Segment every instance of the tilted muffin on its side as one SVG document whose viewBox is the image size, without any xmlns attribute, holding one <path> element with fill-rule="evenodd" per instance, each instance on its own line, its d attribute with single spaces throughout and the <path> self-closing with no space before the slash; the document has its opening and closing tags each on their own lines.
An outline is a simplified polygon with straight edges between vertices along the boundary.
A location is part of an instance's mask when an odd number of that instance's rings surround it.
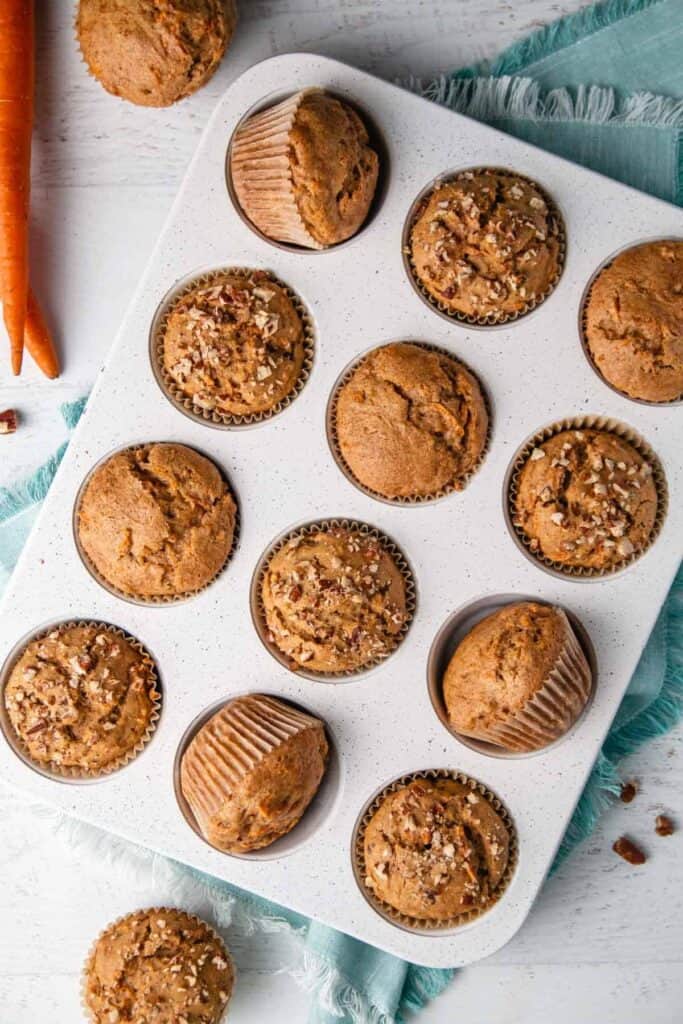
<svg viewBox="0 0 683 1024">
<path fill-rule="evenodd" d="M 217 68 L 233 35 L 237 14 L 234 0 L 146 0 L 79 0 L 76 28 L 81 52 L 91 74 L 112 94 L 139 105 L 164 108 L 193 93 L 207 82 Z"/>
<path fill-rule="evenodd" d="M 261 582 L 261 598 L 271 641 L 297 667 L 323 674 L 358 671 L 384 658 L 396 647 L 407 619 L 406 582 L 400 568 L 379 540 L 354 528 L 324 527 L 298 534 L 285 543 L 270 559 Z"/>
<path fill-rule="evenodd" d="M 129 596 L 148 598 L 180 596 L 195 592 L 209 583 L 225 564 L 232 548 L 236 518 L 236 504 L 216 466 L 206 458 L 186 446 L 166 443 L 153 443 L 121 451 L 110 457 L 94 471 L 85 488 L 77 512 L 77 532 L 83 552 L 94 568 L 110 585 Z"/>
<path fill-rule="evenodd" d="M 214 412 L 228 416 L 240 416 L 271 411 L 293 390 L 301 373 L 305 355 L 304 330 L 301 317 L 285 288 L 263 272 L 255 271 L 249 275 L 227 271 L 211 276 L 210 280 L 185 291 L 173 304 L 166 317 L 161 339 L 163 367 L 181 397 L 187 399 L 196 410 Z"/>
<path fill-rule="evenodd" d="M 379 168 L 379 158 L 369 144 L 368 132 L 361 118 L 352 107 L 317 88 L 310 88 L 250 118 L 238 129 L 232 142 L 230 161 L 232 181 L 240 205 L 245 215 L 267 238 L 319 250 L 346 240 L 357 232 L 366 219 L 376 190 Z"/>
<path fill-rule="evenodd" d="M 538 186 L 523 177 L 490 170 L 464 172 L 436 187 L 423 202 L 411 227 L 409 248 L 414 276 L 433 301 L 448 312 L 468 318 L 487 318 L 503 321 L 521 313 L 546 296 L 559 278 L 561 267 L 561 225 L 558 214 L 551 208 Z"/>
<path fill-rule="evenodd" d="M 504 821 L 486 797 L 476 789 L 452 778 L 419 778 L 386 796 L 366 826 L 362 838 L 366 876 L 363 883 L 379 899 L 401 914 L 414 919 L 447 924 L 462 916 L 484 910 L 498 898 L 510 855 L 510 834 Z"/>
<path fill-rule="evenodd" d="M 193 915 L 172 908 L 154 908 L 133 913 L 113 923 L 100 935 L 85 965 L 83 980 L 83 1003 L 91 1024 L 118 1024 L 147 1021 L 156 1024 L 219 1024 L 223 1019 L 234 987 L 234 969 L 226 947 L 213 929 Z"/>
<path fill-rule="evenodd" d="M 211 844 L 226 852 L 248 852 L 263 848 L 291 831 L 299 821 L 317 792 L 327 765 L 328 747 L 323 722 L 273 698 L 256 694 L 235 699 L 218 711 L 195 735 L 181 760 L 181 790 L 202 833 Z"/>
<path fill-rule="evenodd" d="M 528 601 L 505 606 L 477 623 L 459 644 L 446 670 L 443 682 L 443 695 L 450 723 L 456 732 L 514 751 L 529 751 L 543 748 L 563 735 L 579 717 L 590 695 L 592 680 L 588 663 L 566 615 L 560 608 Z"/>
<path fill-rule="evenodd" d="M 631 443 L 609 430 L 571 429 L 558 432 L 533 450 L 520 470 L 514 504 L 514 523 L 530 540 L 530 550 L 564 566 L 601 570 L 613 569 L 648 545 L 656 520 L 658 499 L 651 466 Z"/>
<path fill-rule="evenodd" d="M 455 358 L 408 343 L 396 343 L 377 349 L 364 358 L 338 392 L 335 417 L 339 450 L 352 473 L 363 486 L 388 498 L 404 497 L 413 498 L 433 496 L 448 488 L 461 489 L 480 461 L 487 440 L 488 418 L 485 402 L 476 378 Z"/>
<path fill-rule="evenodd" d="M 650 402 L 666 402 L 683 397 L 683 241 L 664 240 L 637 246 L 619 254 L 594 280 L 584 311 L 584 335 L 592 359 L 606 381 L 629 397 Z"/>
</svg>

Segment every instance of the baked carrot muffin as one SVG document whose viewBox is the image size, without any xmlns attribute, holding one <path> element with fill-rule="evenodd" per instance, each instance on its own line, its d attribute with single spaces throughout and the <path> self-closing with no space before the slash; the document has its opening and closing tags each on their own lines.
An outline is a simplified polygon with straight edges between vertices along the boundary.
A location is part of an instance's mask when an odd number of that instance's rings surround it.
<svg viewBox="0 0 683 1024">
<path fill-rule="evenodd" d="M 617 256 L 595 279 L 584 309 L 584 335 L 592 359 L 606 381 L 629 397 L 650 402 L 666 402 L 683 397 L 683 240 L 653 242 L 631 248 Z"/>
<path fill-rule="evenodd" d="M 363 840 L 365 884 L 375 897 L 401 914 L 414 919 L 446 924 L 463 915 L 483 910 L 497 898 L 510 858 L 510 834 L 504 821 L 485 796 L 469 785 L 447 778 L 419 778 L 386 796 L 364 829 Z"/>
<path fill-rule="evenodd" d="M 547 746 L 565 733 L 579 717 L 590 695 L 592 680 L 588 663 L 566 615 L 561 608 L 533 602 L 521 602 L 507 605 L 480 621 L 459 644 L 447 668 L 443 682 L 443 695 L 451 726 L 458 733 L 491 743 L 510 751 L 531 751 Z"/>
<path fill-rule="evenodd" d="M 310 88 L 250 118 L 238 129 L 232 142 L 230 160 L 232 181 L 238 201 L 244 213 L 260 231 L 270 239 L 316 249 L 324 248 L 346 240 L 356 233 L 365 221 L 375 194 L 379 168 L 379 157 L 369 144 L 368 132 L 361 118 L 352 107 L 317 88 Z"/>
<path fill-rule="evenodd" d="M 217 68 L 232 37 L 236 22 L 235 0 L 155 0 L 79 0 L 76 29 L 81 52 L 91 74 L 112 94 L 142 106 L 165 107 L 191 94 L 205 84 Z"/>
<path fill-rule="evenodd" d="M 301 375 L 305 356 L 305 338 L 302 318 L 285 288 L 264 272 L 254 271 L 249 274 L 227 271 L 214 275 L 186 291 L 174 302 L 165 318 L 161 335 L 161 360 L 167 381 L 172 382 L 174 395 L 188 402 L 190 407 L 201 413 L 208 411 L 227 416 L 240 416 L 270 412 L 293 391 Z"/>
<path fill-rule="evenodd" d="M 433 496 L 447 489 L 461 489 L 481 459 L 487 441 L 488 419 L 485 401 L 476 378 L 455 358 L 408 343 L 396 343 L 374 350 L 360 363 L 341 387 L 337 398 L 335 424 L 339 450 L 352 474 L 363 486 L 387 498 L 416 498 Z"/>
<path fill-rule="evenodd" d="M 299 533 L 286 542 L 271 558 L 263 574 L 260 593 L 269 639 L 288 659 L 293 667 L 321 673 L 348 673 L 360 670 L 386 657 L 397 645 L 408 618 L 405 578 L 399 566 L 377 538 L 366 535 L 355 527 L 322 527 L 312 532 Z"/>
<path fill-rule="evenodd" d="M 255 694 L 231 700 L 201 727 L 184 754 L 181 763 L 181 790 L 204 837 L 214 846 L 226 852 L 249 852 L 268 846 L 292 830 L 299 821 L 317 792 L 327 766 L 328 746 L 323 722 L 273 698 Z"/>
<path fill-rule="evenodd" d="M 234 969 L 226 947 L 213 929 L 197 918 L 180 910 L 154 908 L 133 913 L 113 923 L 100 935 L 85 965 L 83 981 L 83 1003 L 91 1024 L 123 1024 L 143 1021 L 156 1024 L 219 1024 L 223 1019 L 234 985 Z"/>
<path fill-rule="evenodd" d="M 194 450 L 180 444 L 152 443 L 119 452 L 110 457 L 94 471 L 85 488 L 77 511 L 77 531 L 82 550 L 98 574 L 116 589 L 127 595 L 144 599 L 191 594 L 207 585 L 225 564 L 232 548 L 236 518 L 236 503 L 216 466 Z"/>
<path fill-rule="evenodd" d="M 514 523 L 530 539 L 529 550 L 565 566 L 601 570 L 611 570 L 647 545 L 655 525 L 658 499 L 651 466 L 628 440 L 606 430 L 581 429 L 561 431 L 533 450 L 520 471 L 514 503 Z"/>
<path fill-rule="evenodd" d="M 156 675 L 151 660 L 122 635 L 103 625 L 87 624 L 65 624 L 26 645 L 10 674 L 4 692 L 4 702 L 12 728 L 31 761 L 65 774 L 99 775 L 120 766 L 139 752 L 149 736 L 158 717 L 159 694 L 156 689 Z"/>
<path fill-rule="evenodd" d="M 410 231 L 409 249 L 413 272 L 420 286 L 440 308 L 462 317 L 503 321 L 524 312 L 546 296 L 559 278 L 562 258 L 560 219 L 536 183 L 523 177 L 493 170 L 465 171 L 436 187 L 421 204 Z"/>
</svg>

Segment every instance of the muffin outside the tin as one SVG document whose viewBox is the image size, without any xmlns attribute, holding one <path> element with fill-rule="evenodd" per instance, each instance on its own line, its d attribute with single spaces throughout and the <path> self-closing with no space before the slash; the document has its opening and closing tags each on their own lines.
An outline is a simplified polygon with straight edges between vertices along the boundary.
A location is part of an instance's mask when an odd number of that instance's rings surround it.
<svg viewBox="0 0 683 1024">
<path fill-rule="evenodd" d="M 227 852 L 248 852 L 266 847 L 294 828 L 317 792 L 327 765 L 329 750 L 323 722 L 273 698 L 257 694 L 237 698 L 218 711 L 195 735 L 181 761 L 181 790 L 203 835 L 214 846 Z"/>
<path fill-rule="evenodd" d="M 608 430 L 570 429 L 554 434 L 531 452 L 519 473 L 513 512 L 515 526 L 529 538 L 531 551 L 564 566 L 609 571 L 647 546 L 656 523 L 658 498 L 651 466 L 629 441 Z"/>
<path fill-rule="evenodd" d="M 342 242 L 356 233 L 365 221 L 375 194 L 380 160 L 369 144 L 368 132 L 361 118 L 352 107 L 317 88 L 309 88 L 277 105 L 250 117 L 236 132 L 231 147 L 230 164 L 233 187 L 243 212 L 262 233 L 272 240 L 318 249 Z"/>
<path fill-rule="evenodd" d="M 683 241 L 663 240 L 637 246 L 619 254 L 595 279 L 583 311 L 583 326 L 585 341 L 596 367 L 608 383 L 629 397 L 650 402 L 667 402 L 683 397 Z"/>
<path fill-rule="evenodd" d="M 76 28 L 79 45 L 89 71 L 109 93 L 139 105 L 163 108 L 193 93 L 207 82 L 218 66 L 233 35 L 237 16 L 234 0 L 167 0 L 162 5 L 156 0 L 79 0 Z"/>
<path fill-rule="evenodd" d="M 419 778 L 385 796 L 364 829 L 362 840 L 366 873 L 364 883 L 374 896 L 400 914 L 416 920 L 455 924 L 457 918 L 483 910 L 495 900 L 509 863 L 511 838 L 505 822 L 484 795 L 462 782 L 447 778 Z"/>
<path fill-rule="evenodd" d="M 135 912 L 114 922 L 98 937 L 85 964 L 82 983 L 82 1001 L 88 1020 L 93 1024 L 153 1021 L 157 1024 L 218 1024 L 223 1019 L 233 991 L 235 975 L 230 955 L 221 939 L 211 927 L 193 915 L 171 908 L 153 908 Z"/>
<path fill-rule="evenodd" d="M 424 201 L 411 227 L 409 245 L 412 268 L 419 284 L 439 307 L 453 314 L 472 319 L 489 318 L 502 321 L 523 313 L 546 295 L 558 280 L 562 261 L 561 229 L 558 215 L 548 204 L 546 197 L 534 183 L 520 176 L 493 170 L 463 172 L 437 186 Z"/>
<path fill-rule="evenodd" d="M 426 349 L 409 343 L 395 343 L 373 350 L 355 369 L 339 390 L 335 413 L 336 438 L 341 455 L 360 484 L 387 498 L 416 498 L 436 495 L 448 489 L 461 489 L 480 461 L 487 441 L 488 417 L 485 401 L 476 378 L 457 360 L 445 353 Z"/>
<path fill-rule="evenodd" d="M 301 374 L 305 356 L 305 338 L 302 318 L 285 288 L 264 272 L 254 271 L 249 274 L 225 271 L 183 292 L 174 302 L 164 320 L 161 361 L 168 379 L 172 381 L 177 394 L 199 412 L 206 410 L 227 416 L 240 416 L 269 412 L 293 391 Z"/>
<path fill-rule="evenodd" d="M 30 760 L 36 764 L 66 774 L 97 776 L 123 764 L 139 752 L 151 733 L 158 716 L 159 694 L 156 689 L 156 674 L 149 657 L 116 630 L 93 623 L 67 623 L 28 643 L 11 671 L 4 692 L 4 701 L 12 728 Z"/>
<path fill-rule="evenodd" d="M 366 535 L 356 528 L 336 526 L 297 534 L 276 551 L 268 563 L 261 582 L 261 600 L 271 641 L 297 667 L 313 672 L 334 673 L 358 671 L 382 659 L 395 648 L 408 616 L 405 578 L 397 563 L 376 537 Z"/>
<path fill-rule="evenodd" d="M 112 586 L 125 594 L 143 599 L 178 596 L 196 591 L 207 585 L 224 565 L 232 548 L 236 518 L 236 504 L 222 476 L 211 461 L 186 446 L 166 443 L 152 443 L 118 452 L 109 458 L 94 471 L 85 488 L 78 508 L 77 529 L 81 547 L 96 571 Z"/>
<path fill-rule="evenodd" d="M 480 621 L 459 644 L 446 670 L 443 682 L 443 695 L 450 723 L 456 732 L 513 751 L 528 751 L 540 749 L 562 736 L 579 717 L 590 695 L 592 681 L 590 668 L 566 615 L 560 608 L 532 602 L 521 602 L 507 605 Z"/>
</svg>

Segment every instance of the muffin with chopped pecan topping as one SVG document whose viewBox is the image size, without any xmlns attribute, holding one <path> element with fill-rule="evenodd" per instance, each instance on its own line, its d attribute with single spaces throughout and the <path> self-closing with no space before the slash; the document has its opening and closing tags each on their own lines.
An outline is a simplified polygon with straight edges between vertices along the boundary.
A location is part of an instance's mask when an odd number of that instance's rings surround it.
<svg viewBox="0 0 683 1024">
<path fill-rule="evenodd" d="M 286 657 L 293 667 L 320 673 L 352 673 L 380 661 L 397 646 L 409 618 L 405 575 L 381 540 L 353 526 L 329 526 L 322 524 L 297 533 L 283 544 L 269 560 L 261 579 L 260 594 L 269 641 Z"/>
<path fill-rule="evenodd" d="M 526 311 L 546 296 L 559 278 L 562 259 L 562 228 L 559 216 L 537 184 L 523 177 L 493 170 L 463 172 L 436 186 L 420 205 L 410 231 L 409 250 L 413 272 L 419 285 L 439 307 L 456 316 L 502 322 Z"/>
<path fill-rule="evenodd" d="M 460 917 L 484 910 L 498 898 L 510 858 L 510 833 L 507 825 L 486 796 L 473 786 L 450 778 L 418 778 L 385 796 L 365 827 L 362 838 L 366 886 L 375 897 L 406 917 L 443 924 L 453 923 Z"/>
<path fill-rule="evenodd" d="M 558 432 L 533 449 L 519 472 L 513 512 L 515 526 L 528 538 L 530 551 L 567 567 L 581 567 L 594 570 L 611 570 L 648 545 L 656 521 L 658 497 L 651 466 L 630 442 L 608 430 L 571 429 Z"/>
<path fill-rule="evenodd" d="M 305 331 L 301 315 L 285 287 L 265 272 L 224 271 L 216 274 L 182 292 L 166 314 L 160 335 L 161 362 L 166 380 L 172 384 L 173 394 L 198 413 L 211 412 L 227 418 L 269 413 L 293 392 L 301 376 L 306 353 Z"/>
<path fill-rule="evenodd" d="M 340 388 L 334 413 L 337 443 L 344 461 L 361 485 L 388 498 L 416 498 L 433 496 L 445 490 L 462 489 L 481 459 L 487 439 L 488 417 L 482 390 L 473 374 L 454 358 L 445 353 L 406 343 L 395 343 L 376 349 L 361 361 Z"/>
<path fill-rule="evenodd" d="M 105 773 L 122 764 L 142 749 L 158 717 L 159 694 L 156 689 L 156 674 L 150 658 L 121 634 L 104 625 L 82 623 L 63 625 L 28 643 L 11 671 L 4 692 L 4 702 L 12 728 L 31 761 L 58 772 L 93 775 Z"/>
</svg>

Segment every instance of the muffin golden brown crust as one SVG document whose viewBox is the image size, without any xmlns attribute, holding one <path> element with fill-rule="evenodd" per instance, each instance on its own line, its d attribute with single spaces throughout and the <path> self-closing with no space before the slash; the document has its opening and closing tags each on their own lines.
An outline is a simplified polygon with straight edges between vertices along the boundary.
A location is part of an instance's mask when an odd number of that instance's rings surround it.
<svg viewBox="0 0 683 1024">
<path fill-rule="evenodd" d="M 592 286 L 584 312 L 584 332 L 589 351 L 596 366 L 608 383 L 630 397 L 651 402 L 665 402 L 683 397 L 683 241 L 660 241 L 637 246 L 621 253 L 597 277 Z"/>
<path fill-rule="evenodd" d="M 537 750 L 563 735 L 579 717 L 589 696 L 592 682 L 590 669 L 565 613 L 560 608 L 531 602 L 520 602 L 505 606 L 478 622 L 459 644 L 447 668 L 443 683 L 443 694 L 451 726 L 458 733 L 489 742 L 510 750 Z"/>
<path fill-rule="evenodd" d="M 359 670 L 384 658 L 395 648 L 407 619 L 406 584 L 400 568 L 379 540 L 353 527 L 339 526 L 301 533 L 287 541 L 270 559 L 261 581 L 261 598 L 271 641 L 297 667 L 320 673 L 350 672 Z"/>
<path fill-rule="evenodd" d="M 155 719 L 159 696 L 155 689 L 155 674 L 149 659 L 128 640 L 104 626 L 78 624 L 58 627 L 27 645 L 13 668 L 6 685 L 4 699 L 11 724 L 31 760 L 60 772 L 73 770 L 78 773 L 97 774 L 123 763 L 141 747 Z"/>
<path fill-rule="evenodd" d="M 580 429 L 560 431 L 533 450 L 520 471 L 514 505 L 514 523 L 531 540 L 530 550 L 562 565 L 608 571 L 646 546 L 654 529 L 657 512 L 657 494 L 651 467 L 632 444 L 607 430 Z"/>
<path fill-rule="evenodd" d="M 210 926 L 181 910 L 155 908 L 136 912 L 110 925 L 98 939 L 85 966 L 83 999 L 91 1024 L 107 1024 L 144 1021 L 157 1024 L 220 1024 L 232 993 L 234 982 L 234 969 L 224 944 Z"/>
<path fill-rule="evenodd" d="M 142 106 L 165 107 L 189 95 L 205 84 L 217 68 L 232 37 L 236 22 L 235 0 L 153 0 L 79 0 L 76 28 L 81 51 L 91 74 L 112 94 Z"/>
<path fill-rule="evenodd" d="M 484 909 L 493 901 L 507 867 L 510 853 L 510 834 L 500 815 L 480 792 L 454 779 L 424 779 L 420 778 L 387 795 L 364 829 L 363 845 L 366 876 L 365 884 L 375 896 L 401 914 L 417 920 L 447 923 L 463 915 Z"/>
<path fill-rule="evenodd" d="M 184 292 L 174 303 L 167 315 L 163 331 L 162 360 L 166 372 L 180 393 L 197 411 L 239 416 L 270 411 L 292 392 L 302 371 L 305 355 L 304 330 L 301 317 L 284 287 L 262 272 L 255 271 L 248 275 L 228 272 L 212 275 L 210 280 Z"/>
<path fill-rule="evenodd" d="M 249 852 L 269 845 L 290 831 L 298 823 L 317 791 L 325 771 L 328 755 L 328 747 L 323 722 L 262 694 L 236 698 L 215 714 L 198 732 L 183 756 L 181 764 L 181 789 L 205 838 L 214 846 L 227 852 Z"/>
<path fill-rule="evenodd" d="M 97 468 L 88 481 L 78 508 L 77 525 L 79 540 L 86 557 L 105 580 L 127 595 L 143 598 L 178 596 L 194 592 L 208 584 L 224 565 L 232 548 L 236 516 L 236 505 L 220 473 L 213 463 L 193 450 L 180 444 L 154 443 L 116 453 Z"/>
<path fill-rule="evenodd" d="M 340 451 L 351 472 L 363 486 L 388 498 L 430 496 L 451 488 L 461 488 L 480 460 L 487 440 L 488 417 L 482 392 L 475 378 L 461 363 L 445 354 L 407 343 L 397 343 L 378 348 L 365 358 L 341 387 L 336 404 L 336 433 Z"/>
<path fill-rule="evenodd" d="M 557 214 L 550 208 L 541 190 L 531 181 L 514 175 L 485 170 L 464 172 L 435 188 L 418 210 L 410 232 L 410 257 L 417 280 L 439 306 L 451 313 L 469 318 L 505 319 L 523 312 L 546 295 L 558 278 L 561 267 L 560 223 Z"/>
</svg>

